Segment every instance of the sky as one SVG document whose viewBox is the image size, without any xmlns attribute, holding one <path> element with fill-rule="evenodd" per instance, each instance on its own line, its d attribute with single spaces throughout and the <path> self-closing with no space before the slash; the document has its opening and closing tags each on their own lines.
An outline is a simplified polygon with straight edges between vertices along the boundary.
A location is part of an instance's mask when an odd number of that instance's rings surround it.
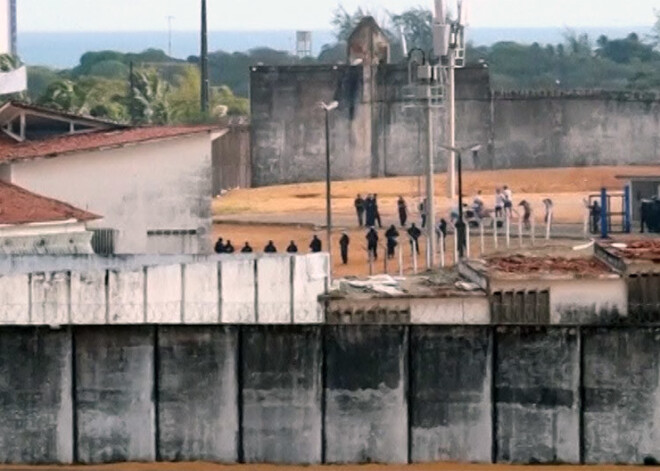
<svg viewBox="0 0 660 471">
<path fill-rule="evenodd" d="M 173 16 L 173 30 L 197 30 L 199 21 L 199 2 L 195 0 L 18 0 L 18 13 L 19 31 L 161 31 L 167 29 L 167 16 Z M 610 27 L 651 25 L 654 20 L 654 8 L 660 9 L 660 0 L 470 0 L 469 24 L 475 27 L 560 27 L 605 26 Z M 433 0 L 288 0 L 208 0 L 210 30 L 289 30 L 302 29 L 319 30 L 330 29 L 330 17 L 340 2 L 349 12 L 360 6 L 376 11 L 400 12 L 410 7 L 422 5 L 432 7 Z M 456 1 L 449 0 L 450 5 Z"/>
</svg>

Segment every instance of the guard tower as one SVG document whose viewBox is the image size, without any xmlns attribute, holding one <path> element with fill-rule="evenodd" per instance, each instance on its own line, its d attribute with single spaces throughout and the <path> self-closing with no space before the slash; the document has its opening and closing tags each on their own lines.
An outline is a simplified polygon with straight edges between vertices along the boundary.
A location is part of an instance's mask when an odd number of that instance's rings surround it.
<svg viewBox="0 0 660 471">
<path fill-rule="evenodd" d="M 296 31 L 296 53 L 297 57 L 301 59 L 312 56 L 312 31 Z"/>
</svg>

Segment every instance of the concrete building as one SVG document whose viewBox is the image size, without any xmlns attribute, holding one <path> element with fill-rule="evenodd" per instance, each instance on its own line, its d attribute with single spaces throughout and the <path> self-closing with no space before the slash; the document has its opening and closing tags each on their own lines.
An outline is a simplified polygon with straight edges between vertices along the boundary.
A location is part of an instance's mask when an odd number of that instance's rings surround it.
<svg viewBox="0 0 660 471">
<path fill-rule="evenodd" d="M 92 118 L 65 114 L 17 103 L 8 103 L 0 109 L 0 128 L 6 136 L 0 142 L 0 179 L 39 193 L 53 197 L 102 216 L 103 220 L 90 222 L 89 226 L 103 242 L 101 252 L 122 254 L 141 253 L 210 253 L 212 158 L 212 141 L 225 132 L 210 126 L 175 126 L 131 128 Z"/>
<path fill-rule="evenodd" d="M 0 253 L 4 255 L 58 255 L 93 254 L 91 242 L 93 233 L 86 228 L 86 224 L 101 217 L 62 202 L 35 194 L 13 185 L 0 181 Z"/>
</svg>

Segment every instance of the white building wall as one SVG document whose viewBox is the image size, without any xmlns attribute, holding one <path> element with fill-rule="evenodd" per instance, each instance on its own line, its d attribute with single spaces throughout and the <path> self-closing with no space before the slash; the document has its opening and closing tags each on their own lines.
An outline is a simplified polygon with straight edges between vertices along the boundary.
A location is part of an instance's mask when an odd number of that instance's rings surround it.
<svg viewBox="0 0 660 471">
<path fill-rule="evenodd" d="M 211 136 L 205 133 L 178 138 L 127 146 L 122 148 L 84 152 L 47 159 L 13 163 L 11 174 L 12 183 L 37 193 L 61 200 L 101 216 L 102 220 L 89 223 L 88 228 L 110 228 L 118 231 L 114 250 L 120 254 L 149 253 L 209 253 L 211 249 L 210 235 L 211 227 Z M 197 231 L 196 235 L 183 234 L 165 235 L 158 233 L 149 241 L 147 231 Z"/>
<path fill-rule="evenodd" d="M 0 0 L 0 54 L 12 54 L 12 19 L 10 9 L 10 0 Z"/>
</svg>

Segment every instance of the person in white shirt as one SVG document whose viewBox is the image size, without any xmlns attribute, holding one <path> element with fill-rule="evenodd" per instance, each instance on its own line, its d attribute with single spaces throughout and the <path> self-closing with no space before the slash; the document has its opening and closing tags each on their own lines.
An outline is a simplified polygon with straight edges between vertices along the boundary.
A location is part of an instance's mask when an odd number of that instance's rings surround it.
<svg viewBox="0 0 660 471">
<path fill-rule="evenodd" d="M 507 186 L 505 185 L 503 188 L 503 192 L 502 192 L 504 199 L 504 208 L 505 212 L 508 212 L 508 215 L 511 216 L 513 209 L 513 202 L 512 193 L 511 189 Z"/>
<path fill-rule="evenodd" d="M 501 189 L 497 187 L 495 194 L 495 214 L 496 218 L 501 218 L 504 205 L 504 197 Z"/>
</svg>

